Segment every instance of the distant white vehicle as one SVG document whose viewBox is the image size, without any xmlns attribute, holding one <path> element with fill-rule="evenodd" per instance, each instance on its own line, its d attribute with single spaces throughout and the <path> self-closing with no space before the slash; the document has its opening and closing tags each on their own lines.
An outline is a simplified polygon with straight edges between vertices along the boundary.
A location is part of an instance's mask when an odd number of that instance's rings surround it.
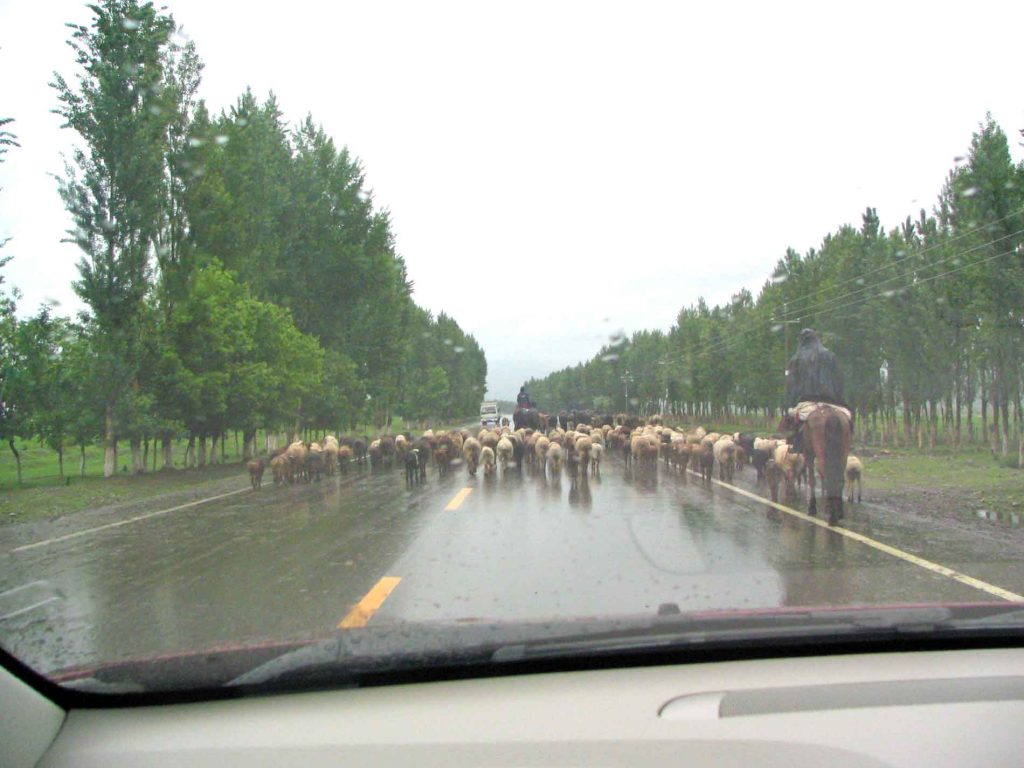
<svg viewBox="0 0 1024 768">
<path fill-rule="evenodd" d="M 500 414 L 497 402 L 483 402 L 480 406 L 480 418 L 482 426 L 497 426 L 500 421 Z"/>
</svg>

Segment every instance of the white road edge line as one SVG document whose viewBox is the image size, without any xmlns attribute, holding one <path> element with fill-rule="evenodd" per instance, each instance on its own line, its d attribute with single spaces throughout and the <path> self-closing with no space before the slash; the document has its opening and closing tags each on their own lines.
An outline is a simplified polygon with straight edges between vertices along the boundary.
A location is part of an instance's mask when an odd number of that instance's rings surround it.
<svg viewBox="0 0 1024 768">
<path fill-rule="evenodd" d="M 843 527 L 829 525 L 826 521 L 799 511 L 723 481 L 712 478 L 712 482 L 731 491 L 766 504 L 771 507 L 809 523 L 816 525 L 907 562 L 1005 600 L 1012 602 L 1024 602 L 1024 596 L 907 552 L 859 533 Z M 688 469 L 689 473 L 699 477 L 698 473 Z"/>
<path fill-rule="evenodd" d="M 251 486 L 241 489 L 187 503 L 120 521 L 79 531 L 69 534 L 17 547 L 9 551 L 13 554 L 95 533 L 100 531 L 125 525 L 216 500 L 224 498 L 251 490 Z M 349 463 L 355 463 L 357 459 L 351 459 Z"/>
<path fill-rule="evenodd" d="M 253 490 L 249 486 L 245 488 L 189 502 L 166 509 L 160 510 L 119 521 L 87 529 L 25 545 L 12 549 L 10 553 L 17 553 L 69 540 L 101 531 L 126 525 L 206 503 Z"/>
<path fill-rule="evenodd" d="M 0 616 L 0 621 L 6 620 L 21 615 L 55 601 L 59 600 L 59 598 L 55 596 L 51 596 L 51 597 L 33 604 Z"/>
</svg>

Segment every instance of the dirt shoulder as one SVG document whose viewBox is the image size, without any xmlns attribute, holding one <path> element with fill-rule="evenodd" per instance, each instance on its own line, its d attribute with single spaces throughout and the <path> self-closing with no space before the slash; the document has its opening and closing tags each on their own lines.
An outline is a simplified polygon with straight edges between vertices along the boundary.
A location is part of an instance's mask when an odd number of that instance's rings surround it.
<svg viewBox="0 0 1024 768">
<path fill-rule="evenodd" d="M 923 518 L 931 519 L 948 526 L 974 532 L 991 532 L 1024 544 L 1024 471 L 1003 466 L 986 451 L 943 452 L 930 454 L 906 451 L 902 452 L 861 450 L 859 454 L 864 462 L 864 500 Z"/>
</svg>

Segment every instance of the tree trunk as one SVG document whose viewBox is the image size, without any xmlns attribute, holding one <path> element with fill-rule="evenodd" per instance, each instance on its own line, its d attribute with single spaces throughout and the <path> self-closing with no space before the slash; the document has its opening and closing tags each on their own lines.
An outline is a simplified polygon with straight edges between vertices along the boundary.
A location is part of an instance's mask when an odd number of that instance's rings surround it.
<svg viewBox="0 0 1024 768">
<path fill-rule="evenodd" d="M 990 434 L 988 422 L 988 388 L 985 374 L 983 370 L 979 373 L 979 384 L 981 400 L 982 426 L 982 441 L 986 446 L 990 446 Z"/>
<path fill-rule="evenodd" d="M 16 464 L 17 482 L 20 486 L 22 483 L 22 470 L 20 454 L 16 448 L 14 438 L 10 438 L 8 441 L 9 447 L 15 458 Z"/>
<path fill-rule="evenodd" d="M 961 389 L 959 381 L 957 383 L 955 397 L 955 420 L 953 444 L 955 450 L 959 450 L 962 441 L 961 420 L 961 411 L 962 407 L 961 396 Z"/>
<path fill-rule="evenodd" d="M 234 430 L 235 454 L 235 458 L 239 457 L 240 453 L 239 438 L 238 430 Z M 243 455 L 243 459 L 245 458 Z"/>
<path fill-rule="evenodd" d="M 227 440 L 227 432 L 223 432 L 221 435 L 221 462 L 226 464 L 227 458 L 227 450 L 226 446 Z M 237 447 L 237 431 L 236 434 L 236 458 L 238 454 Z"/>
<path fill-rule="evenodd" d="M 172 437 L 168 434 L 164 434 L 161 438 L 162 442 L 163 464 L 163 469 L 168 470 L 173 470 Z"/>
<path fill-rule="evenodd" d="M 80 445 L 80 466 L 79 470 L 80 474 L 80 478 L 85 476 L 85 451 L 86 447 L 84 443 Z"/>
<path fill-rule="evenodd" d="M 218 452 L 218 445 L 221 437 L 218 433 L 214 433 L 211 437 L 211 441 L 209 457 L 209 465 L 215 465 L 219 463 Z"/>
<path fill-rule="evenodd" d="M 63 456 L 64 452 L 63 447 L 57 449 L 58 456 L 59 472 L 60 485 L 63 485 L 65 481 L 64 466 L 64 461 Z"/>
<path fill-rule="evenodd" d="M 117 442 L 115 429 L 114 408 L 113 404 L 107 403 L 105 414 L 104 445 L 104 463 L 103 474 L 104 478 L 108 478 L 114 475 L 117 470 Z"/>
<path fill-rule="evenodd" d="M 148 470 L 149 463 L 150 443 L 149 435 L 147 433 L 143 438 L 143 457 L 142 461 L 143 471 Z"/>
<path fill-rule="evenodd" d="M 1004 394 L 1001 399 L 1002 422 L 1001 443 L 1001 453 L 1003 457 L 1008 456 L 1010 439 L 1009 428 L 1009 408 L 1008 397 Z"/>
<path fill-rule="evenodd" d="M 243 436 L 242 457 L 243 461 L 247 461 L 253 458 L 255 451 L 255 444 L 256 434 L 255 430 L 250 430 L 248 431 L 243 431 Z"/>
<path fill-rule="evenodd" d="M 199 445 L 198 468 L 202 469 L 207 464 L 207 436 L 204 431 L 199 437 Z"/>
<path fill-rule="evenodd" d="M 195 467 L 195 434 L 190 432 L 186 448 L 184 464 L 185 467 L 190 469 Z"/>
<path fill-rule="evenodd" d="M 145 466 L 142 462 L 141 440 L 137 435 L 133 435 L 130 439 L 130 447 L 132 459 L 132 474 L 142 474 L 145 470 Z"/>
</svg>

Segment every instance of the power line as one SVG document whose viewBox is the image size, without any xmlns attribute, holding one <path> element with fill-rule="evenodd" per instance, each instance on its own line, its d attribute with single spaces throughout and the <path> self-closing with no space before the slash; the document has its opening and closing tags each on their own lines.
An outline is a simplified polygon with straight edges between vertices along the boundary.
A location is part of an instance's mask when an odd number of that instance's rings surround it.
<svg viewBox="0 0 1024 768">
<path fill-rule="evenodd" d="M 817 310 L 828 309 L 835 310 L 849 305 L 833 306 L 853 296 L 876 290 L 881 286 L 893 281 L 908 277 L 917 272 L 959 259 L 971 253 L 988 247 L 1001 241 L 1024 233 L 1024 227 L 1006 235 L 953 254 L 928 264 L 917 265 L 902 273 L 891 276 L 870 285 L 866 285 L 853 291 L 847 292 L 810 306 L 801 311 L 801 315 Z M 739 341 L 760 330 L 759 326 L 738 331 L 734 334 L 718 341 L 702 350 L 708 352 L 731 346 L 734 342 Z M 769 321 L 769 325 L 791 322 L 790 318 L 796 314 L 794 311 L 785 312 Z M 864 274 L 874 273 L 894 265 L 890 263 Z M 965 268 L 974 264 L 984 263 L 985 259 L 967 263 Z"/>
<path fill-rule="evenodd" d="M 917 252 L 918 255 L 923 255 L 935 249 L 946 245 L 1007 220 L 1024 212 L 1024 206 L 1000 218 L 974 228 L 966 230 L 943 241 L 924 248 Z M 834 286 L 823 287 L 804 295 L 804 300 L 825 291 L 851 283 L 882 270 L 886 269 L 888 265 L 881 266 L 839 283 Z M 794 311 L 798 314 L 806 313 L 807 308 Z"/>
<path fill-rule="evenodd" d="M 921 279 L 899 290 L 900 293 L 918 286 L 978 265 L 983 264 L 1001 257 L 1014 254 L 1017 249 L 1010 249 L 987 257 L 975 260 L 944 272 Z M 735 344 L 743 340 L 739 334 L 729 339 L 698 351 L 697 354 L 734 348 Z M 858 299 L 832 308 L 834 312 L 861 304 L 872 297 L 862 297 Z M 852 315 L 845 319 L 853 319 Z"/>
</svg>

